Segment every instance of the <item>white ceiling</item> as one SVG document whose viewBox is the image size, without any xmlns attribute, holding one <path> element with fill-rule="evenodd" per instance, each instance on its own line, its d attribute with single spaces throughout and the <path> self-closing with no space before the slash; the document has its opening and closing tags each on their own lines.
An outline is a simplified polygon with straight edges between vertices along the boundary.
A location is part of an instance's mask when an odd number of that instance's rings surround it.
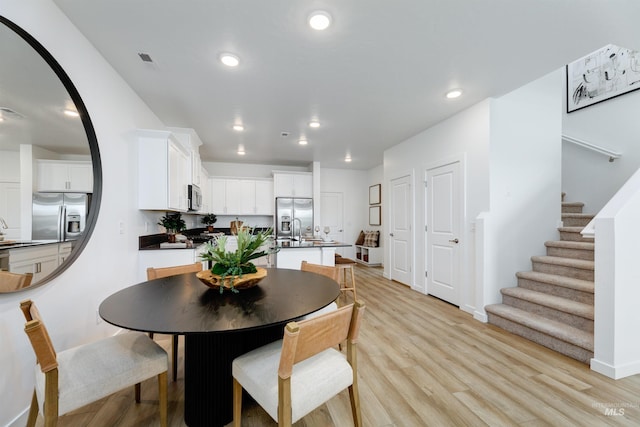
<svg viewBox="0 0 640 427">
<path fill-rule="evenodd" d="M 194 128 L 204 143 L 200 151 L 204 161 L 302 165 L 318 160 L 323 167 L 367 169 L 382 163 L 382 151 L 488 97 L 498 97 L 609 43 L 640 50 L 640 1 L 632 0 L 297 0 L 53 0 L 167 126 Z M 305 22 L 309 14 L 319 8 L 332 14 L 334 24 L 325 32 L 312 31 Z M 219 53 L 227 51 L 237 54 L 242 62 L 235 70 L 224 67 L 218 60 Z M 464 89 L 463 97 L 448 101 L 443 94 L 455 86 Z M 230 129 L 235 120 L 243 123 L 246 131 L 239 133 Z M 153 64 L 143 63 L 137 54 L 143 52 L 152 56 Z M 307 123 L 315 117 L 323 124 L 319 129 L 310 129 Z M 310 143 L 305 148 L 297 144 L 298 137 L 305 136 Z M 239 143 L 244 145 L 247 154 L 241 158 L 236 152 Z M 348 152 L 354 160 L 350 164 L 343 161 Z M 290 137 L 281 137 L 282 131 L 290 132 Z"/>
</svg>

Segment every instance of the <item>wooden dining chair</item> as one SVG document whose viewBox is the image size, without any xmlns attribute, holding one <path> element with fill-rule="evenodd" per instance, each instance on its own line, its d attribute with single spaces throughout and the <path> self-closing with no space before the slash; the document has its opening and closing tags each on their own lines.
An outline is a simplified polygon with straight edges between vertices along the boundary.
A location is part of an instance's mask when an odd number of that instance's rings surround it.
<svg viewBox="0 0 640 427">
<path fill-rule="evenodd" d="M 131 385 L 135 385 L 135 401 L 140 403 L 140 383 L 154 376 L 158 377 L 160 421 L 161 426 L 167 427 L 167 384 L 168 360 L 166 352 L 145 334 L 138 332 L 123 333 L 56 353 L 48 332 L 34 303 L 30 299 L 19 303 L 26 320 L 25 331 L 31 343 L 37 359 L 35 386 L 27 423 L 28 427 L 34 427 L 39 413 L 44 414 L 44 427 L 55 426 L 59 416 L 101 399 Z"/>
<path fill-rule="evenodd" d="M 28 287 L 31 283 L 33 277 L 32 273 L 19 274 L 0 270 L 0 292 L 9 292 L 21 289 Z"/>
<path fill-rule="evenodd" d="M 182 274 L 202 271 L 203 267 L 202 262 L 196 262 L 192 264 L 158 268 L 149 267 L 146 271 L 147 273 L 147 279 L 150 280 L 157 279 Z M 178 339 L 179 335 L 175 334 L 171 338 L 172 350 L 171 362 L 172 368 L 172 376 L 174 383 L 177 379 L 178 357 L 178 346 L 179 342 Z M 149 332 L 149 336 L 153 339 L 154 334 Z"/>
<path fill-rule="evenodd" d="M 310 272 L 323 275 L 329 278 L 338 283 L 339 283 L 339 277 L 340 271 L 337 267 L 321 265 L 309 263 L 306 261 L 301 261 L 301 271 Z M 304 317 L 304 319 L 308 319 L 328 312 L 336 310 L 338 307 L 337 302 L 334 301 L 325 307 L 312 313 L 311 313 Z"/>
<path fill-rule="evenodd" d="M 365 305 L 362 301 L 358 301 L 333 311 L 311 319 L 287 324 L 285 328 L 283 340 L 273 342 L 236 358 L 232 364 L 233 386 L 233 409 L 234 427 L 241 426 L 242 390 L 246 390 L 280 426 L 290 426 L 348 387 L 354 423 L 355 426 L 362 426 L 357 379 L 357 358 L 356 345 Z M 334 348 L 338 343 L 347 340 L 347 355 L 343 354 Z"/>
</svg>

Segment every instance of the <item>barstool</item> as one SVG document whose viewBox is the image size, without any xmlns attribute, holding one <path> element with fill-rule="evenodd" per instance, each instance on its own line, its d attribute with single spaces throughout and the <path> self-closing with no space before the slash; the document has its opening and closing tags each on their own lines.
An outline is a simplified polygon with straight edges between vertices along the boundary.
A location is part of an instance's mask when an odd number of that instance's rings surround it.
<svg viewBox="0 0 640 427">
<path fill-rule="evenodd" d="M 356 299 L 356 286 L 354 269 L 356 264 L 356 262 L 348 258 L 346 258 L 336 254 L 335 261 L 335 265 L 341 269 L 343 273 L 342 275 L 341 292 L 349 291 L 353 292 L 354 302 Z M 350 270 L 351 280 L 351 287 L 347 287 L 347 270 Z"/>
</svg>

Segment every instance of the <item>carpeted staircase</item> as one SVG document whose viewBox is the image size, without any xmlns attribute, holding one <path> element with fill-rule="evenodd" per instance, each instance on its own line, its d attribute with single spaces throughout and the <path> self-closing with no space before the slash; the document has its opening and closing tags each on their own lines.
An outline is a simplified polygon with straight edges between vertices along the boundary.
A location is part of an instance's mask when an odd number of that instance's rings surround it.
<svg viewBox="0 0 640 427">
<path fill-rule="evenodd" d="M 563 227 L 559 228 L 560 240 L 546 242 L 547 256 L 532 256 L 532 271 L 515 273 L 519 284 L 514 288 L 505 288 L 501 290 L 503 303 L 485 306 L 490 323 L 585 363 L 589 363 L 593 355 L 594 287 L 594 246 L 593 239 L 586 239 L 579 233 L 595 215 L 582 214 L 583 204 L 562 202 Z"/>
</svg>

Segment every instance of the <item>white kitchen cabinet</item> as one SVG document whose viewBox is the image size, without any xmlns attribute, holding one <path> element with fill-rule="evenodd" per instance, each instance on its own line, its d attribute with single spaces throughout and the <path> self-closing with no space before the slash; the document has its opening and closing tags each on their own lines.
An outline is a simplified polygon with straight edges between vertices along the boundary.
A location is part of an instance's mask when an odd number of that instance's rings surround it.
<svg viewBox="0 0 640 427">
<path fill-rule="evenodd" d="M 313 175 L 309 172 L 273 172 L 274 182 L 274 197 L 296 197 L 313 198 Z"/>
<path fill-rule="evenodd" d="M 157 210 L 188 211 L 188 186 L 191 181 L 190 156 L 189 150 L 185 147 L 168 131 L 140 130 L 138 141 L 138 209 Z"/>
<path fill-rule="evenodd" d="M 275 202 L 274 199 L 274 184 L 272 180 L 255 180 L 255 215 L 263 215 L 270 216 L 274 215 Z"/>
<path fill-rule="evenodd" d="M 216 178 L 209 178 L 210 193 L 211 195 L 211 207 L 210 211 L 218 215 L 265 215 L 269 216 L 273 215 L 274 206 L 273 191 L 273 181 L 269 179 L 227 178 Z"/>
<path fill-rule="evenodd" d="M 60 265 L 70 256 L 72 249 L 72 243 L 70 242 L 64 242 L 59 244 L 58 249 L 58 265 Z"/>
<path fill-rule="evenodd" d="M 226 213 L 226 180 L 221 178 L 209 178 L 210 203 L 210 207 L 209 211 L 217 215 L 221 215 Z"/>
<path fill-rule="evenodd" d="M 41 245 L 32 247 L 13 249 L 9 249 L 9 271 L 18 274 L 33 273 L 32 284 L 35 284 L 53 272 L 59 265 L 59 255 L 57 242 L 51 244 Z"/>
<path fill-rule="evenodd" d="M 37 176 L 36 185 L 37 191 L 44 192 L 70 192 L 93 193 L 93 174 L 92 163 L 89 161 L 62 161 L 56 160 L 36 159 Z"/>
<path fill-rule="evenodd" d="M 211 213 L 211 195 L 209 179 L 207 171 L 202 166 L 200 169 L 200 187 L 202 195 L 202 206 L 199 212 L 202 213 Z"/>
</svg>

